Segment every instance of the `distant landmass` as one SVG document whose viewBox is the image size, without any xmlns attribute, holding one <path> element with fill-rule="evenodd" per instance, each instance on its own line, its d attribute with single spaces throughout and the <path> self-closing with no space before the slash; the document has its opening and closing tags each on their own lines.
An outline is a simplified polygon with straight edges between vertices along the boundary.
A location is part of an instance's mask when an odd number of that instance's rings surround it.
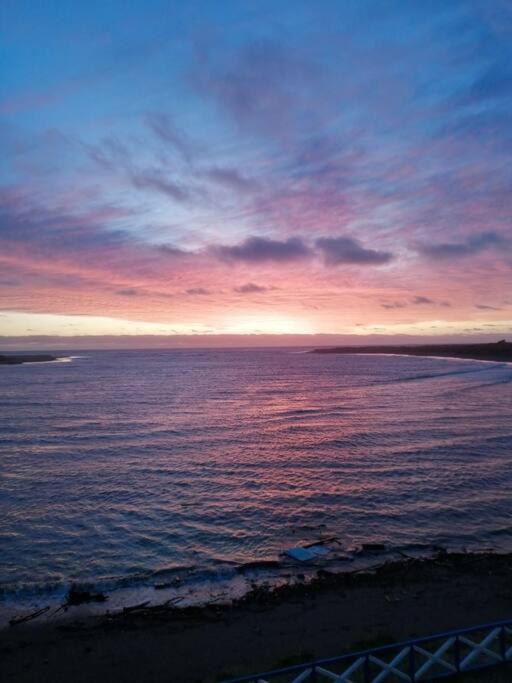
<svg viewBox="0 0 512 683">
<path fill-rule="evenodd" d="M 312 353 L 327 354 L 385 354 L 419 356 L 449 357 L 467 359 L 512 362 L 512 343 L 504 340 L 494 343 L 469 344 L 416 345 L 412 346 L 350 346 L 318 348 L 313 350 Z"/>
<path fill-rule="evenodd" d="M 52 355 L 46 354 L 22 355 L 12 355 L 0 355 L 0 365 L 16 365 L 20 364 L 29 363 L 45 362 L 54 361 L 58 359 L 58 357 Z"/>
</svg>

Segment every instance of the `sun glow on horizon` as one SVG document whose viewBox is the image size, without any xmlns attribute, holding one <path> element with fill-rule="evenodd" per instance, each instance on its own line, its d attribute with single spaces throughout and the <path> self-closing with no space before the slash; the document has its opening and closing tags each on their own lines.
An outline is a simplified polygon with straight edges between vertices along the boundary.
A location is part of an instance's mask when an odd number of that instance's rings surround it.
<svg viewBox="0 0 512 683">
<path fill-rule="evenodd" d="M 114 1 L 107 3 L 71 3 L 64 17 L 58 3 L 2 2 L 0 14 L 11 35 L 2 55 L 9 78 L 0 87 L 3 153 L 0 186 L 0 337 L 111 335 L 115 336 L 352 335 L 509 335 L 512 303 L 509 291 L 512 270 L 510 128 L 512 99 L 508 85 L 511 40 L 502 28 L 512 19 L 506 2 L 396 3 L 385 12 L 371 10 L 380 3 L 292 0 L 252 4 L 230 0 L 214 3 L 159 3 Z M 80 40 L 68 40 L 79 28 Z"/>
<path fill-rule="evenodd" d="M 67 337 L 91 337 L 95 336 L 134 337 L 147 335 L 157 337 L 195 337 L 199 336 L 218 337 L 234 335 L 247 336 L 288 336 L 347 335 L 354 339 L 379 336 L 386 337 L 417 336 L 425 338 L 433 338 L 445 335 L 470 336 L 476 334 L 506 336 L 512 333 L 512 320 L 503 320 L 490 323 L 483 320 L 432 320 L 420 322 L 385 324 L 342 324 L 331 319 L 311 319 L 292 314 L 257 311 L 225 315 L 223 319 L 213 315 L 208 319 L 208 324 L 192 320 L 177 322 L 152 322 L 105 316 L 69 315 L 0 311 L 0 338 L 26 338 L 42 336 Z"/>
<path fill-rule="evenodd" d="M 309 320 L 278 313 L 269 313 L 263 314 L 259 312 L 252 314 L 244 314 L 231 318 L 225 325 L 223 332 L 231 334 L 315 334 L 317 331 Z"/>
</svg>

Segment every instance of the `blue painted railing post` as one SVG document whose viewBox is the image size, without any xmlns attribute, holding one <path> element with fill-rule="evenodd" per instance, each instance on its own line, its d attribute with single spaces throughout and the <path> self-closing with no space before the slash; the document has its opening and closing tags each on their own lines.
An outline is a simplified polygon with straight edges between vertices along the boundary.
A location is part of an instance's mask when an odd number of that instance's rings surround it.
<svg viewBox="0 0 512 683">
<path fill-rule="evenodd" d="M 502 625 L 500 629 L 500 651 L 501 657 L 504 662 L 506 662 L 506 631 L 505 626 Z"/>
<path fill-rule="evenodd" d="M 412 683 L 415 683 L 416 678 L 415 665 L 415 656 L 414 645 L 411 645 L 409 651 L 409 676 Z"/>
<path fill-rule="evenodd" d="M 457 672 L 460 673 L 461 669 L 460 668 L 460 663 L 461 659 L 460 654 L 460 646 L 459 635 L 456 635 L 455 638 L 454 651 L 455 663 L 455 667 Z"/>
<path fill-rule="evenodd" d="M 412 683 L 417 683 L 424 676 L 418 676 L 418 671 L 429 672 L 430 680 L 444 678 L 455 673 L 458 679 L 469 670 L 504 663 L 511 663 L 511 658 L 507 656 L 512 630 L 512 621 L 508 620 L 464 629 L 450 631 L 383 646 L 324 659 L 317 659 L 311 662 L 226 681 L 224 683 L 260 683 L 264 680 L 282 680 L 285 675 L 299 677 L 312 683 L 319 683 L 323 677 L 318 668 L 328 668 L 325 674 L 339 678 L 346 674 L 329 671 L 332 664 L 337 669 L 342 666 L 356 674 L 362 675 L 363 683 L 371 683 L 376 676 L 379 680 L 390 673 L 389 655 L 402 662 L 400 675 Z M 483 653 L 490 654 L 482 664 L 481 657 Z M 437 665 L 437 672 L 430 671 L 431 665 Z M 473 641 L 475 634 L 479 634 L 479 643 Z M 375 667 L 371 662 L 376 656 Z M 433 646 L 436 652 L 428 652 Z M 464 645 L 466 639 L 468 647 Z M 380 660 L 380 671 L 378 666 Z"/>
</svg>

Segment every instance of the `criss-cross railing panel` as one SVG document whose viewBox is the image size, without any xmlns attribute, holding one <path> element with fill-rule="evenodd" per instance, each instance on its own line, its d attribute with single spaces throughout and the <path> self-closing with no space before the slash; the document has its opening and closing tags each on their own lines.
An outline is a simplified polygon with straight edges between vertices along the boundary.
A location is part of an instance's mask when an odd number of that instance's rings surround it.
<svg viewBox="0 0 512 683">
<path fill-rule="evenodd" d="M 508 665 L 512 662 L 512 621 L 504 621 L 466 629 L 438 634 L 409 641 L 307 663 L 256 675 L 233 679 L 226 683 L 324 683 L 329 682 L 340 683 L 420 683 L 499 664 Z"/>
</svg>

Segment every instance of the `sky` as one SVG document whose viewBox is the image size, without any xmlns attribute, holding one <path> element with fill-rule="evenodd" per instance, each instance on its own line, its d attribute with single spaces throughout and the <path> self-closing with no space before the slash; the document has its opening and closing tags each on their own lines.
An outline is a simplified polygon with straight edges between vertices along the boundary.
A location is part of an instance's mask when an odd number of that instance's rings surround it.
<svg viewBox="0 0 512 683">
<path fill-rule="evenodd" d="M 512 328 L 512 4 L 506 0 L 380 1 L 356 0 L 193 0 L 69 1 L 3 0 L 0 6 L 0 334 L 5 340 L 120 336 L 154 338 L 265 335 L 337 335 L 356 340 L 370 335 L 401 338 L 504 337 Z"/>
</svg>

